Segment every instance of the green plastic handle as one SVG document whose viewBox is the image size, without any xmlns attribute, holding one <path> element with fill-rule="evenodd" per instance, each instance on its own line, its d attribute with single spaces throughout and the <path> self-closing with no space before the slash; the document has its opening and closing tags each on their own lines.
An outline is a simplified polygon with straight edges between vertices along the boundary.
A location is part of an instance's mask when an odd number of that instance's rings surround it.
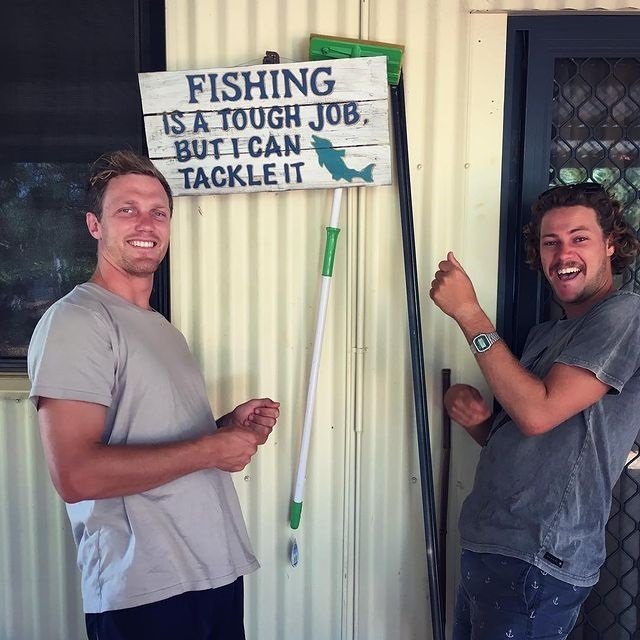
<svg viewBox="0 0 640 640">
<path fill-rule="evenodd" d="M 396 44 L 376 42 L 316 34 L 310 34 L 309 58 L 311 61 L 376 56 L 387 56 L 387 75 L 388 83 L 395 86 L 399 83 L 404 47 Z"/>
<path fill-rule="evenodd" d="M 290 525 L 293 530 L 298 529 L 301 517 L 302 507 L 303 502 L 296 502 L 292 500 L 290 508 Z"/>
<path fill-rule="evenodd" d="M 326 227 L 327 235 L 323 262 L 322 275 L 325 276 L 332 277 L 337 241 L 338 235 L 340 232 L 340 228 Z"/>
</svg>

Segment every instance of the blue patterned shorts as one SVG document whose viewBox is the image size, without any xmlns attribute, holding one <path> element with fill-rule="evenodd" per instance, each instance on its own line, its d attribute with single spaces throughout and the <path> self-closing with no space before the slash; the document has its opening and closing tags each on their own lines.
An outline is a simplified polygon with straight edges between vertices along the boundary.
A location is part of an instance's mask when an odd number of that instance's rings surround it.
<svg viewBox="0 0 640 640">
<path fill-rule="evenodd" d="M 565 639 L 575 624 L 581 606 L 592 587 L 577 587 L 557 579 L 527 562 L 507 556 L 479 553 L 463 550 L 461 558 L 461 580 L 456 601 L 453 640 L 520 640 Z"/>
</svg>

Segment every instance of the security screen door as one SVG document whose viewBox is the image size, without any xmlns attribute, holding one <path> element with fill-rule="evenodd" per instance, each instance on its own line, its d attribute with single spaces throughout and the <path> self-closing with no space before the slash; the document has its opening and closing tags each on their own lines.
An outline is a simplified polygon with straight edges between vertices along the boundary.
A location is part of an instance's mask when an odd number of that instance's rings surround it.
<svg viewBox="0 0 640 640">
<path fill-rule="evenodd" d="M 637 231 L 640 226 L 640 16 L 598 15 L 584 16 L 513 17 L 509 19 L 501 224 L 498 329 L 518 354 L 532 325 L 561 313 L 543 279 L 525 265 L 520 229 L 528 220 L 531 201 L 549 186 L 589 180 L 603 184 L 623 205 L 626 218 Z M 607 559 L 599 582 L 585 603 L 571 640 L 621 640 L 639 637 L 640 479 L 640 456 L 638 442 L 630 454 L 623 474 L 614 492 L 612 508 L 606 531 Z M 640 291 L 640 265 L 638 261 L 620 276 L 620 287 Z"/>
</svg>

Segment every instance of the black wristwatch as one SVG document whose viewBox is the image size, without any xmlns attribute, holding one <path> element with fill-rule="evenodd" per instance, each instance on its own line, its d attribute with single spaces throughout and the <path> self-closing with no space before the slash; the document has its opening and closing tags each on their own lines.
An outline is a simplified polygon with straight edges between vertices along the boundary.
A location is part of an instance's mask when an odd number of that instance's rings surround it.
<svg viewBox="0 0 640 640">
<path fill-rule="evenodd" d="M 476 354 L 488 351 L 492 345 L 501 339 L 498 333 L 494 331 L 489 333 L 483 333 L 479 334 L 472 339 L 470 346 L 472 353 Z"/>
</svg>

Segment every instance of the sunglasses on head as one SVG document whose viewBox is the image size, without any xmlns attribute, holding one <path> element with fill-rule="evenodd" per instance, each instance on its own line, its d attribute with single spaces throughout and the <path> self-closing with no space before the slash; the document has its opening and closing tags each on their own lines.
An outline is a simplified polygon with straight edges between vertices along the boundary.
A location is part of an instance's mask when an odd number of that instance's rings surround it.
<svg viewBox="0 0 640 640">
<path fill-rule="evenodd" d="M 606 190 L 601 184 L 593 182 L 584 182 L 582 183 L 577 183 L 566 185 L 554 185 L 539 195 L 538 199 L 542 198 L 560 189 L 568 190 L 571 192 L 588 194 L 593 193 L 604 193 L 606 196 Z"/>
</svg>

